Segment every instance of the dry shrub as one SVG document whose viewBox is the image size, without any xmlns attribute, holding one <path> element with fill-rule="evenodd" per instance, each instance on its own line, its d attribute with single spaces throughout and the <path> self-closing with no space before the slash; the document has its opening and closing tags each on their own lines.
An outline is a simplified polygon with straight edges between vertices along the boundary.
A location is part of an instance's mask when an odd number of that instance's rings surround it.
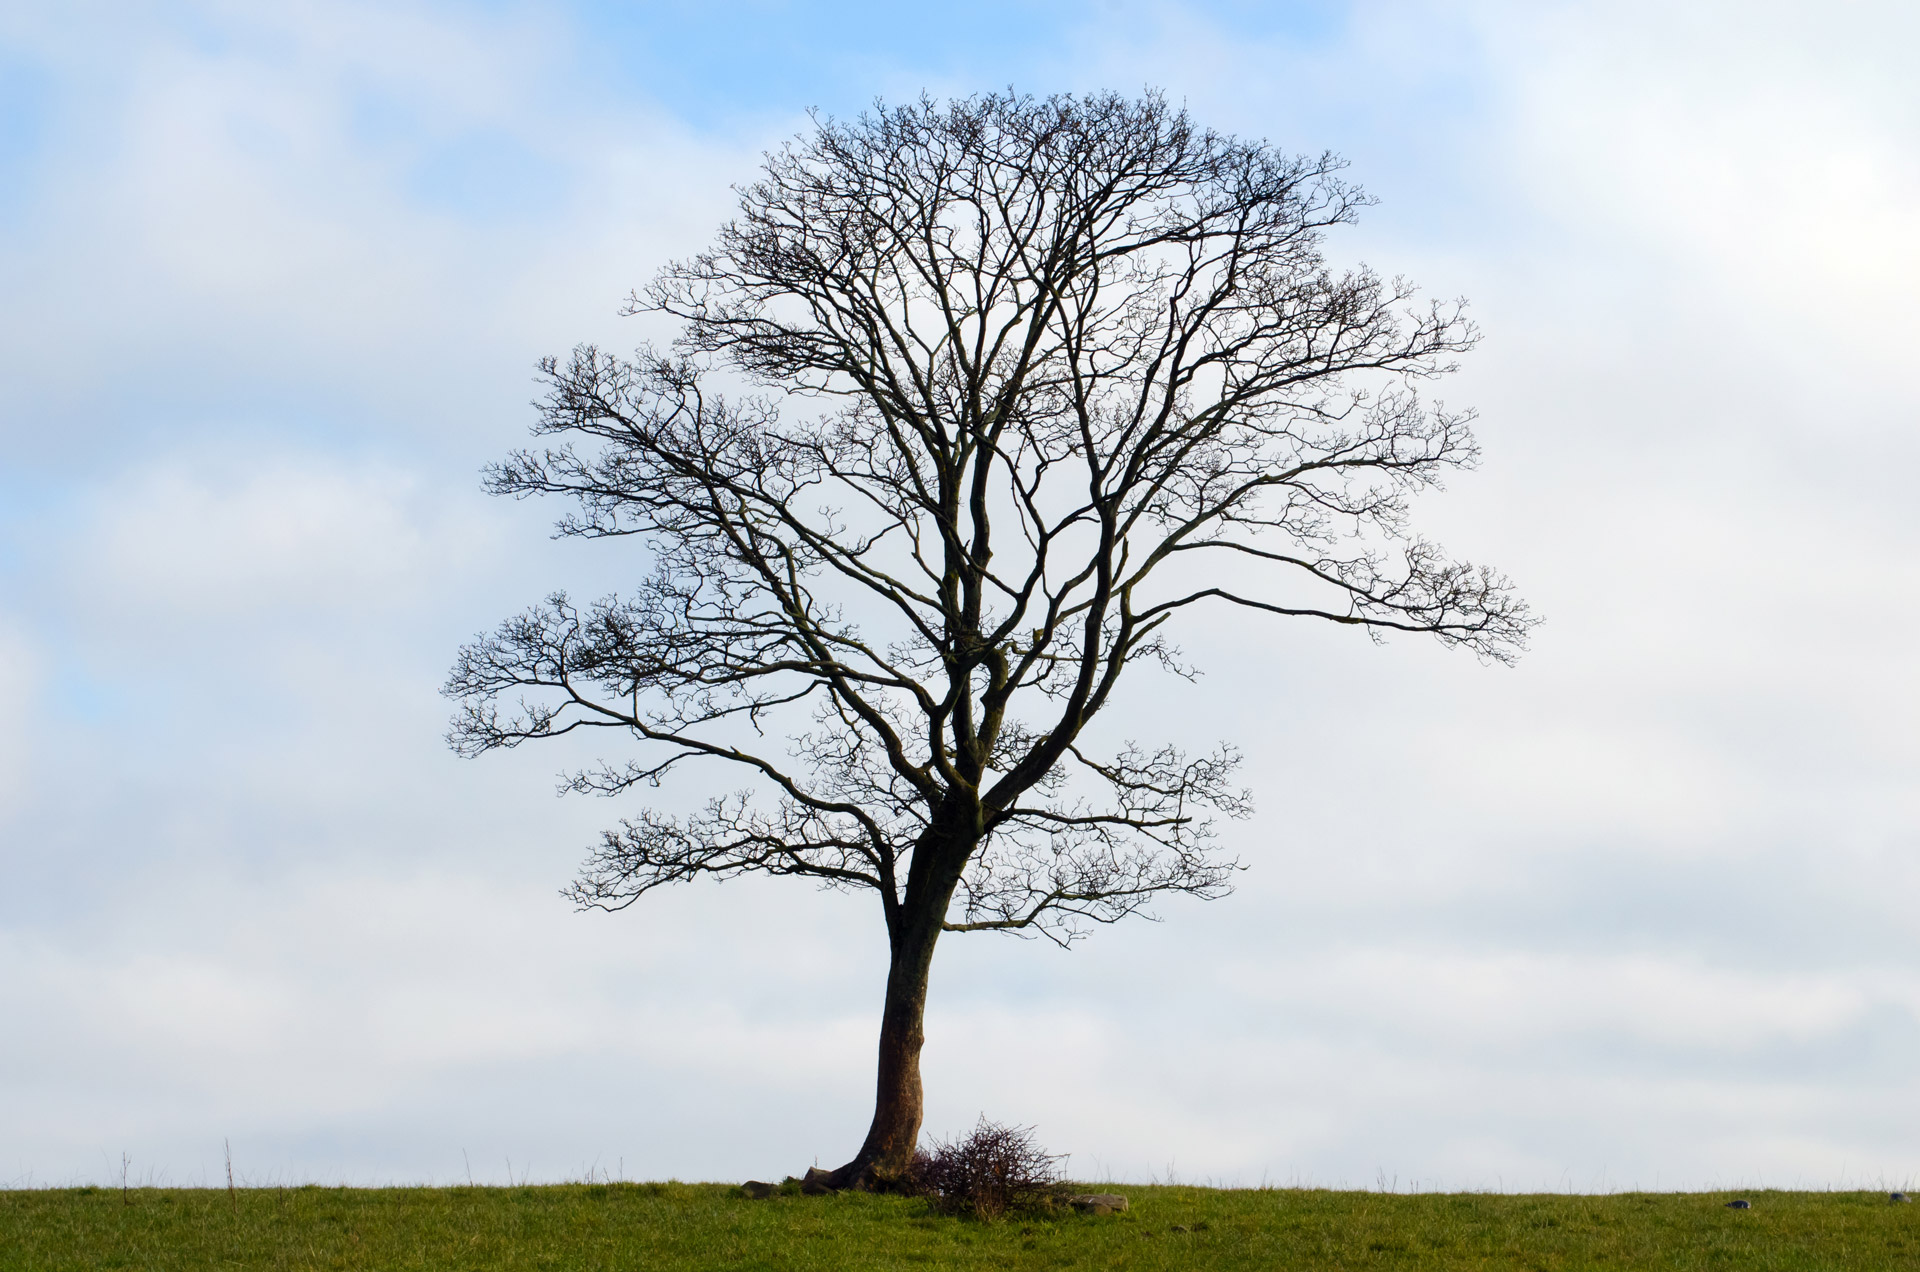
<svg viewBox="0 0 1920 1272">
<path fill-rule="evenodd" d="M 1033 1128 L 1014 1127 L 992 1122 L 982 1116 L 970 1135 L 950 1141 L 938 1141 L 916 1152 L 910 1180 L 914 1191 L 931 1199 L 937 1208 L 949 1213 L 969 1213 L 981 1219 L 992 1219 L 1013 1212 L 1045 1208 L 1051 1204 L 1064 1155 L 1049 1155 L 1033 1142 Z"/>
</svg>

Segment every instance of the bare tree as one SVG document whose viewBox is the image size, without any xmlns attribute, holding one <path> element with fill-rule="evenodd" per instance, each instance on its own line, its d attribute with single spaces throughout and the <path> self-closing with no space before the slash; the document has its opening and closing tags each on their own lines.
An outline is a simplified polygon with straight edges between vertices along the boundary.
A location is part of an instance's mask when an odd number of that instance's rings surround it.
<svg viewBox="0 0 1920 1272">
<path fill-rule="evenodd" d="M 620 909 L 662 883 L 759 871 L 875 893 L 891 943 L 872 1128 L 833 1184 L 883 1186 L 909 1169 L 922 1119 L 922 1023 L 931 957 L 943 931 L 1012 931 L 1062 940 L 1138 911 L 1158 894 L 1222 895 L 1237 864 L 1217 849 L 1211 818 L 1247 812 L 1230 748 L 1195 757 L 1161 744 L 1106 744 L 1089 730 L 1129 667 L 1144 660 L 1187 675 L 1168 633 L 1201 607 L 1427 634 L 1500 662 L 1515 656 L 1532 620 L 1500 575 L 1450 560 L 1408 528 L 1408 497 L 1476 458 L 1467 415 L 1424 404 L 1414 391 L 1475 339 L 1457 304 L 1414 304 L 1410 285 L 1325 266 L 1320 241 L 1367 202 L 1331 155 L 1305 159 L 1199 128 L 1160 98 L 1000 96 L 884 107 L 850 122 L 826 120 L 769 157 L 710 251 L 666 268 L 628 307 L 680 321 L 673 347 L 619 358 L 587 346 L 546 362 L 537 434 L 554 440 L 489 469 L 492 492 L 570 496 L 561 536 L 639 536 L 652 572 L 631 594 L 578 605 L 560 593 L 462 649 L 445 691 L 461 702 L 450 740 L 465 755 L 599 727 L 639 740 L 637 758 L 573 774 L 572 789 L 614 796 L 664 779 L 687 760 L 716 760 L 745 773 L 747 788 L 683 819 L 647 809 L 604 835 L 570 893 L 581 906 Z"/>
</svg>

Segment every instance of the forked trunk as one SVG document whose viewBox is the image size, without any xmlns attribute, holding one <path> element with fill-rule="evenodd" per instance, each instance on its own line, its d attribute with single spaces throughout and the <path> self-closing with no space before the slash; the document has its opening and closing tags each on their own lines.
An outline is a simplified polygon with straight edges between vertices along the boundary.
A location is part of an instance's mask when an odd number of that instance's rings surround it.
<svg viewBox="0 0 1920 1272">
<path fill-rule="evenodd" d="M 946 907 L 922 920 L 911 921 L 893 947 L 879 1037 L 875 1112 L 866 1140 L 853 1160 L 832 1173 L 831 1187 L 888 1190 L 904 1180 L 910 1168 L 924 1114 L 919 1060 L 924 1040 L 923 1020 L 931 961 Z"/>
</svg>

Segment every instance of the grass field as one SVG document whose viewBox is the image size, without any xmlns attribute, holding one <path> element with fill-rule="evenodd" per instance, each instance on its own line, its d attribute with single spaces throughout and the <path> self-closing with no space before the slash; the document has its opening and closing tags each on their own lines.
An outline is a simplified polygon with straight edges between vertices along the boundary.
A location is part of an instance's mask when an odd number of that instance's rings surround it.
<svg viewBox="0 0 1920 1272">
<path fill-rule="evenodd" d="M 1752 1210 L 1726 1210 L 1727 1195 L 1623 1194 L 1601 1196 L 1378 1193 L 1122 1186 L 1133 1205 L 1127 1214 L 981 1222 L 938 1216 L 919 1201 L 854 1194 L 750 1200 L 726 1185 L 588 1184 L 545 1187 L 345 1189 L 137 1189 L 0 1191 L 0 1269 L 58 1272 L 68 1269 L 522 1269 L 1261 1269 L 1742 1269 L 1920 1269 L 1920 1205 L 1889 1204 L 1885 1193 L 1751 1193 Z"/>
</svg>

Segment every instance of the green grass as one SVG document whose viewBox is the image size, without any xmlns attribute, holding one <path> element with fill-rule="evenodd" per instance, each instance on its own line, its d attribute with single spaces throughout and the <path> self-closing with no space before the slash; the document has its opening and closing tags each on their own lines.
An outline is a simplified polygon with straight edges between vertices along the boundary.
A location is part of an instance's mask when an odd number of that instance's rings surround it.
<svg viewBox="0 0 1920 1272">
<path fill-rule="evenodd" d="M 242 1189 L 235 1199 L 217 1189 L 82 1189 L 0 1192 L 0 1269 L 368 1269 L 392 1272 L 414 1269 L 1045 1269 L 1689 1269 L 1920 1269 L 1920 1205 L 1890 1205 L 1884 1193 L 1752 1193 L 1750 1211 L 1725 1210 L 1726 1195 L 1622 1194 L 1604 1196 L 1408 1195 L 1312 1190 L 1235 1190 L 1124 1186 L 1132 1211 L 1109 1217 L 1071 1215 L 990 1223 L 941 1217 L 916 1200 L 853 1194 L 751 1201 L 726 1185 L 586 1184 L 519 1188 Z"/>
</svg>

